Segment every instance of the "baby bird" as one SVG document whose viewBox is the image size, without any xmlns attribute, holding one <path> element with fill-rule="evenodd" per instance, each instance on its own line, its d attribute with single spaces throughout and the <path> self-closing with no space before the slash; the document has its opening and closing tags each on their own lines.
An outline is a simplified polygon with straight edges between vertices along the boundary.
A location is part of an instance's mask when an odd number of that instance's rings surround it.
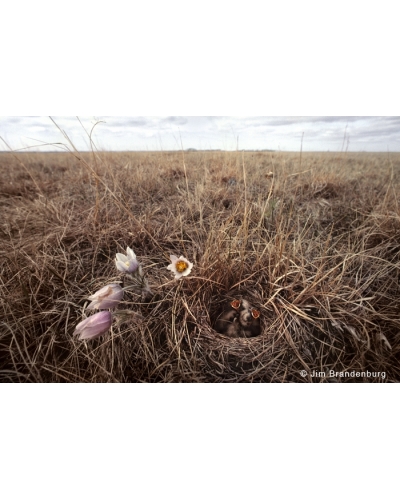
<svg viewBox="0 0 400 500">
<path fill-rule="evenodd" d="M 215 328 L 218 332 L 223 334 L 231 338 L 248 337 L 253 337 L 258 336 L 261 332 L 260 321 L 259 317 L 260 315 L 259 311 L 251 307 L 251 306 L 247 300 L 242 299 L 242 300 L 232 300 L 227 308 L 216 321 Z"/>
<path fill-rule="evenodd" d="M 229 304 L 228 308 L 220 315 L 215 324 L 215 328 L 218 332 L 223 334 L 231 338 L 236 338 L 240 336 L 240 324 L 238 320 L 239 315 L 238 311 Z"/>
<path fill-rule="evenodd" d="M 248 301 L 244 299 L 242 299 L 239 306 L 239 322 L 241 326 L 241 330 L 242 336 L 249 338 L 258 336 L 261 332 L 260 317 L 260 312 L 252 307 Z"/>
</svg>

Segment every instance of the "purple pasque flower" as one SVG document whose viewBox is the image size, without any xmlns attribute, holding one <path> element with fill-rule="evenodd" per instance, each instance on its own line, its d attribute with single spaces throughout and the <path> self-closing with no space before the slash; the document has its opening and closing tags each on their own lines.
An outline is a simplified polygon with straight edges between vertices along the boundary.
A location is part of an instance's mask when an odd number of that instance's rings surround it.
<svg viewBox="0 0 400 500">
<path fill-rule="evenodd" d="M 112 316 L 111 312 L 107 311 L 101 311 L 87 318 L 81 322 L 77 325 L 73 335 L 79 335 L 79 340 L 89 340 L 94 339 L 102 335 L 107 332 L 110 328 L 112 323 Z"/>
<path fill-rule="evenodd" d="M 139 262 L 137 261 L 136 254 L 128 246 L 126 254 L 116 253 L 116 266 L 119 271 L 124 272 L 132 273 L 136 271 L 139 266 Z"/>
<path fill-rule="evenodd" d="M 87 310 L 100 309 L 108 309 L 116 307 L 120 302 L 123 298 L 124 292 L 120 285 L 116 284 L 110 284 L 103 287 L 93 295 L 87 297 L 92 301 L 87 308 Z"/>
</svg>

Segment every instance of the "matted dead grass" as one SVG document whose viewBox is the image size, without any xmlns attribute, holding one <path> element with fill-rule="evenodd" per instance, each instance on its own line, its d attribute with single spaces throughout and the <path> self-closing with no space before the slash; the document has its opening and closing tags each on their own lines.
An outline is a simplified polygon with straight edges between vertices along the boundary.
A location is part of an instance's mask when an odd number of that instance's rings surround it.
<svg viewBox="0 0 400 500">
<path fill-rule="evenodd" d="M 399 154 L 302 153 L 229 152 L 150 153 L 0 154 L 0 243 L 1 269 L 0 378 L 10 382 L 257 382 L 344 381 L 383 382 L 400 380 L 400 269 Z M 141 320 L 112 327 L 112 332 L 95 341 L 79 341 L 72 334 L 77 323 L 84 318 L 82 311 L 88 297 L 107 283 L 123 280 L 113 264 L 116 252 L 124 251 L 128 246 L 135 250 L 155 294 L 148 302 L 127 291 L 125 305 L 140 313 Z M 214 331 L 213 324 L 227 299 L 244 296 L 261 311 L 262 335 L 253 339 L 228 339 Z M 195 264 L 191 274 L 178 282 L 167 269 L 170 254 L 183 255 Z M 386 377 L 343 378 L 331 372 L 385 372 Z"/>
</svg>

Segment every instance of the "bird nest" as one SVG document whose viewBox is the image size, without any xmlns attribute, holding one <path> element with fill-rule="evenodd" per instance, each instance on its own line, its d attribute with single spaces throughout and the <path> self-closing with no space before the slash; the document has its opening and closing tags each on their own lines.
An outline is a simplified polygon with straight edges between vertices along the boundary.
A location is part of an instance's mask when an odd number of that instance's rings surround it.
<svg viewBox="0 0 400 500">
<path fill-rule="evenodd" d="M 256 381 L 278 381 L 279 366 L 283 363 L 281 358 L 285 356 L 286 347 L 283 338 L 277 337 L 273 318 L 266 309 L 260 316 L 260 334 L 251 338 L 241 337 L 231 338 L 216 330 L 215 326 L 220 315 L 225 311 L 226 303 L 236 299 L 231 296 L 226 296 L 211 302 L 212 306 L 208 309 L 198 305 L 191 308 L 191 317 L 187 319 L 187 328 L 182 347 L 190 361 L 192 367 L 196 366 L 202 374 L 206 375 L 207 381 L 221 382 Z M 242 300 L 241 296 L 235 300 Z"/>
</svg>

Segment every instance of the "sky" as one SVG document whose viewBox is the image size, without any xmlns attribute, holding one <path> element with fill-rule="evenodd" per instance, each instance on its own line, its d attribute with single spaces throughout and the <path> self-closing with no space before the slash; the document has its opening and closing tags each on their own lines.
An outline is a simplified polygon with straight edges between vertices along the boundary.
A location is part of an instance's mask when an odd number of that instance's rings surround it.
<svg viewBox="0 0 400 500">
<path fill-rule="evenodd" d="M 276 116 L 166 116 L 162 117 L 150 116 L 51 116 L 2 116 L 0 120 L 0 137 L 14 150 L 49 151 L 63 151 L 68 143 L 59 128 L 65 132 L 79 151 L 90 150 L 89 134 L 92 132 L 93 143 L 98 150 L 113 151 L 136 151 L 140 150 L 159 151 L 189 149 L 254 150 L 307 151 L 396 152 L 400 151 L 400 116 Z M 0 139 L 0 150 L 5 151 L 9 148 Z"/>
</svg>

